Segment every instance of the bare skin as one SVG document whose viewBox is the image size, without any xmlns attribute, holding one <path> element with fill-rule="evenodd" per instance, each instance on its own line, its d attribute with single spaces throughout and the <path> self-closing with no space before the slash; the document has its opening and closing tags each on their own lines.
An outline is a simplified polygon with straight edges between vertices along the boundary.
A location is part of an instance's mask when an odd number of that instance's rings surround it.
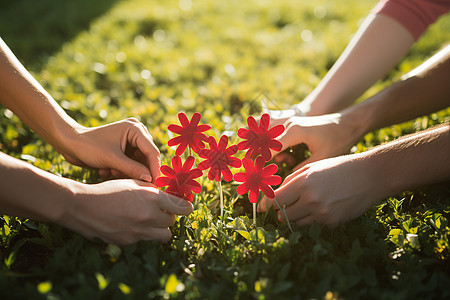
<svg viewBox="0 0 450 300">
<path fill-rule="evenodd" d="M 274 118 L 270 125 L 285 124 L 285 133 L 279 137 L 284 149 L 305 142 L 312 155 L 305 161 L 294 167 L 294 171 L 275 192 L 277 200 L 282 208 L 285 204 L 288 218 L 300 225 L 311 224 L 314 220 L 332 227 L 357 217 L 378 201 L 401 191 L 423 185 L 450 180 L 450 166 L 448 162 L 448 150 L 450 146 L 449 124 L 409 137 L 388 143 L 363 153 L 341 156 L 348 153 L 352 146 L 367 133 L 380 128 L 405 121 L 449 107 L 450 89 L 448 82 L 450 75 L 450 46 L 446 47 L 426 62 L 383 91 L 361 103 L 350 106 L 365 90 L 388 71 L 406 52 L 414 41 L 412 35 L 396 21 L 386 16 L 376 15 L 368 18 L 334 66 L 312 93 L 296 107 L 306 115 L 286 118 Z M 264 197 L 257 209 L 262 213 L 274 202 Z M 289 163 L 293 160 L 289 155 L 274 153 L 276 161 Z M 281 222 L 285 219 L 284 214 L 277 212 Z M 275 111 L 274 115 L 284 115 Z"/>
<path fill-rule="evenodd" d="M 193 210 L 192 204 L 184 200 L 159 191 L 152 183 L 159 176 L 160 154 L 145 126 L 137 120 L 132 118 L 93 128 L 84 127 L 68 116 L 58 104 L 28 72 L 0 38 L 0 103 L 10 109 L 26 124 L 48 142 L 72 164 L 99 170 L 100 174 L 106 177 L 111 175 L 128 177 L 133 179 L 114 180 L 99 184 L 87 185 L 51 174 L 0 152 L 0 189 L 3 193 L 0 197 L 0 213 L 60 224 L 88 238 L 98 237 L 106 242 L 118 244 L 128 244 L 143 240 L 155 240 L 168 241 L 171 236 L 169 227 L 175 222 L 175 215 L 189 215 Z"/>
</svg>

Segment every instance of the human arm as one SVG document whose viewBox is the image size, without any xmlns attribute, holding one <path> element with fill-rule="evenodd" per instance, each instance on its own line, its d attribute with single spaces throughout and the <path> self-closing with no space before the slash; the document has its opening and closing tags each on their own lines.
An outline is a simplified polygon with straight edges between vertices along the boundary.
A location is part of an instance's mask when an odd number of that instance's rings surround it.
<svg viewBox="0 0 450 300">
<path fill-rule="evenodd" d="M 391 69 L 407 52 L 415 41 L 412 34 L 403 26 L 391 17 L 379 14 L 370 14 L 365 20 L 336 62 L 317 86 L 298 106 L 307 116 L 313 116 L 337 112 L 349 106 L 364 92 Z"/>
<path fill-rule="evenodd" d="M 297 169 L 310 162 L 330 157 L 348 153 L 349 149 L 365 134 L 379 128 L 409 120 L 444 108 L 450 105 L 450 87 L 448 83 L 450 76 L 450 44 L 424 63 L 404 76 L 401 80 L 365 101 L 349 107 L 338 113 L 311 117 L 292 117 L 286 123 L 286 131 L 279 138 L 283 145 L 283 150 L 296 144 L 305 143 L 311 152 L 311 156 L 297 167 Z M 280 161 L 288 159 L 286 155 L 275 158 Z"/>
<path fill-rule="evenodd" d="M 82 126 L 68 116 L 65 112 L 56 102 L 20 63 L 0 37 L 0 103 L 10 109 L 27 125 L 49 143 L 70 162 L 77 165 L 100 169 L 103 176 L 111 173 L 115 175 L 124 174 L 132 178 L 151 181 L 159 176 L 160 154 L 145 126 L 135 119 L 129 119 L 98 127 L 90 128 Z"/>
<path fill-rule="evenodd" d="M 342 54 L 317 87 L 308 95 L 304 101 L 286 110 L 272 110 L 272 125 L 286 122 L 287 118 L 294 116 L 310 116 L 326 114 L 336 112 L 350 105 L 368 88 L 377 80 L 383 77 L 409 49 L 414 41 L 418 39 L 428 26 L 436 21 L 440 15 L 448 13 L 450 9 L 450 2 L 435 0 L 380 0 L 363 23 Z"/>
<path fill-rule="evenodd" d="M 450 180 L 450 165 L 448 161 L 448 149 L 450 149 L 450 124 L 447 123 L 429 130 L 404 137 L 377 147 L 362 153 L 336 157 L 314 162 L 305 166 L 288 176 L 282 184 L 275 192 L 275 196 L 281 207 L 286 206 L 286 213 L 290 221 L 300 226 L 310 224 L 316 221 L 321 224 L 333 227 L 358 217 L 374 204 L 387 197 L 409 189 L 421 186 Z M 285 221 L 284 215 L 279 210 L 278 215 L 279 220 Z M 265 207 L 261 204 L 258 211 L 265 211 Z M 264 201 L 272 201 L 265 198 Z"/>
<path fill-rule="evenodd" d="M 128 244 L 143 240 L 159 240 L 166 241 L 170 239 L 171 235 L 169 227 L 175 222 L 175 214 L 189 215 L 193 209 L 192 204 L 182 199 L 165 193 L 142 181 L 128 180 L 113 180 L 98 184 L 87 185 L 46 172 L 31 165 L 0 152 L 0 207 L 1 213 L 35 220 L 52 222 L 61 225 L 78 233 L 88 238 L 98 237 L 106 242 L 117 244 Z"/>
</svg>

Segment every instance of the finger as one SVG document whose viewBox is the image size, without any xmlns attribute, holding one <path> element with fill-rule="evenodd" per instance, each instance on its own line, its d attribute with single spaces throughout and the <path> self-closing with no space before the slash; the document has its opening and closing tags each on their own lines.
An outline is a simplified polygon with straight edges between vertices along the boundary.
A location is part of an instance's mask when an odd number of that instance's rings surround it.
<svg viewBox="0 0 450 300">
<path fill-rule="evenodd" d="M 312 213 L 310 208 L 303 205 L 302 204 L 301 199 L 297 200 L 294 204 L 287 207 L 285 207 L 285 215 L 282 211 L 278 211 L 277 216 L 279 221 L 282 222 L 286 222 L 286 215 L 287 215 L 288 218 L 290 222 L 295 222 L 309 216 Z"/>
<path fill-rule="evenodd" d="M 299 226 L 304 226 L 311 225 L 315 222 L 313 221 L 317 221 L 315 217 L 312 215 L 308 215 L 301 219 L 295 221 L 295 223 Z"/>
<path fill-rule="evenodd" d="M 184 199 L 163 192 L 159 190 L 158 189 L 159 204 L 160 208 L 165 211 L 171 214 L 180 215 L 188 215 L 192 213 L 193 211 L 193 204 L 188 201 Z"/>
<path fill-rule="evenodd" d="M 156 227 L 162 227 L 166 228 L 171 226 L 174 224 L 176 217 L 175 215 L 168 213 L 164 211 L 161 211 L 157 218 L 150 223 L 150 225 L 152 225 Z"/>
<path fill-rule="evenodd" d="M 138 148 L 141 153 L 145 156 L 148 162 L 148 168 L 150 172 L 152 179 L 156 179 L 160 174 L 161 161 L 160 160 L 160 154 L 159 150 L 154 143 L 152 138 L 145 126 L 141 123 L 135 123 L 130 129 L 128 136 L 128 141 L 132 147 Z M 133 178 L 139 178 L 138 176 Z"/>
<path fill-rule="evenodd" d="M 146 166 L 130 158 L 121 152 L 115 159 L 115 165 L 116 169 L 111 170 L 113 176 L 117 177 L 121 177 L 121 175 L 124 175 L 134 179 L 137 179 L 149 182 L 152 182 L 153 178 L 150 173 Z"/>
<path fill-rule="evenodd" d="M 298 181 L 301 180 L 301 174 L 294 173 L 287 177 L 291 177 L 286 179 L 276 191 L 275 189 L 275 196 L 278 202 L 281 207 L 286 206 L 290 206 L 299 199 L 300 195 L 300 185 Z"/>
<path fill-rule="evenodd" d="M 294 172 L 313 162 L 317 160 L 317 159 L 314 158 L 316 157 L 311 156 L 310 157 L 306 159 L 302 162 L 293 168 L 292 171 Z"/>
<path fill-rule="evenodd" d="M 294 130 L 292 126 L 286 126 L 286 130 L 276 139 L 282 143 L 282 147 L 280 151 L 276 151 L 272 150 L 271 151 L 272 156 L 274 156 L 278 153 L 282 152 L 288 148 L 298 144 L 300 144 L 304 142 L 301 138 L 300 140 L 300 134 Z"/>
<path fill-rule="evenodd" d="M 150 227 L 150 228 L 146 230 L 146 236 L 143 237 L 142 240 L 158 240 L 163 242 L 167 242 L 171 239 L 172 235 L 170 229 L 167 227 Z"/>
<path fill-rule="evenodd" d="M 99 169 L 98 172 L 101 177 L 105 179 L 111 177 L 112 174 L 110 169 Z"/>
<path fill-rule="evenodd" d="M 115 169 L 111 169 L 110 172 L 111 170 L 111 175 L 116 178 L 124 178 L 127 176 L 121 172 L 120 171 Z"/>
<path fill-rule="evenodd" d="M 273 205 L 273 201 L 270 199 L 264 196 L 259 203 L 257 207 L 257 212 L 262 213 L 263 213 L 269 210 L 272 205 Z"/>
</svg>

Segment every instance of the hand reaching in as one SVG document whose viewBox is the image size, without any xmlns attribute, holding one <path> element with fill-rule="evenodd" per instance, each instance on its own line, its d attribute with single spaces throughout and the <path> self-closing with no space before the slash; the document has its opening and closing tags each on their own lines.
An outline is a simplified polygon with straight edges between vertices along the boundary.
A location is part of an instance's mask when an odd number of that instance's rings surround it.
<svg viewBox="0 0 450 300">
<path fill-rule="evenodd" d="M 295 222 L 298 226 L 309 225 L 315 221 L 333 228 L 340 224 L 351 220 L 359 216 L 378 201 L 389 195 L 389 191 L 375 183 L 381 181 L 368 169 L 363 160 L 359 160 L 357 155 L 335 157 L 314 162 L 305 166 L 288 176 L 275 192 L 275 196 L 281 208 L 286 207 L 286 213 L 290 222 Z M 274 201 L 264 197 L 258 207 L 258 212 L 265 212 L 272 204 L 277 211 L 279 221 L 286 221 L 284 215 L 273 202 Z"/>
<path fill-rule="evenodd" d="M 288 153 L 282 153 L 283 150 L 296 145 L 305 143 L 312 155 L 294 168 L 295 171 L 309 163 L 323 159 L 340 155 L 347 153 L 360 137 L 358 129 L 351 124 L 346 124 L 339 113 L 326 115 L 309 117 L 294 117 L 288 118 L 284 124 L 286 129 L 284 133 L 277 138 L 282 143 L 283 147 L 281 151 L 272 153 L 275 157 L 275 161 L 280 162 L 286 162 L 289 166 L 293 160 Z"/>
<path fill-rule="evenodd" d="M 131 244 L 141 240 L 155 240 L 168 241 L 171 237 L 170 227 L 175 222 L 175 215 L 189 215 L 193 210 L 192 204 L 185 200 L 160 191 L 151 184 L 141 181 L 125 179 L 107 181 L 99 184 L 86 185 L 76 182 L 74 187 L 75 195 L 74 199 L 66 204 L 69 208 L 58 223 L 88 238 L 98 237 L 106 242 L 121 245 Z"/>
<path fill-rule="evenodd" d="M 159 176 L 160 160 L 160 153 L 146 127 L 136 119 L 131 118 L 124 120 L 98 127 L 77 129 L 76 137 L 68 141 L 66 148 L 55 146 L 64 156 L 66 160 L 75 165 L 97 169 L 102 177 L 108 177 L 112 175 L 117 177 L 122 176 L 152 182 Z"/>
</svg>

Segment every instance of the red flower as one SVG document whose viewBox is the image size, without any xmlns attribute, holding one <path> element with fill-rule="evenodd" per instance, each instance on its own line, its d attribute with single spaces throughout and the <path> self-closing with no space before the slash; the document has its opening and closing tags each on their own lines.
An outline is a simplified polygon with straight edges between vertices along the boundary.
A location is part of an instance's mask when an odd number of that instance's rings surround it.
<svg viewBox="0 0 450 300">
<path fill-rule="evenodd" d="M 260 120 L 259 126 L 254 117 L 248 117 L 247 122 L 249 129 L 241 128 L 238 131 L 238 136 L 246 140 L 238 143 L 239 150 L 249 149 L 244 157 L 252 159 L 259 155 L 261 155 L 265 161 L 269 161 L 271 158 L 270 148 L 276 151 L 281 151 L 282 143 L 274 139 L 284 131 L 284 125 L 277 125 L 270 129 L 268 129 L 270 121 L 270 114 L 263 114 Z"/>
<path fill-rule="evenodd" d="M 201 185 L 193 179 L 200 177 L 203 173 L 199 168 L 191 169 L 193 165 L 195 160 L 193 156 L 189 156 L 183 165 L 180 156 L 174 156 L 172 159 L 172 165 L 173 169 L 168 166 L 164 165 L 160 168 L 162 173 L 168 177 L 160 177 L 156 179 L 156 183 L 158 187 L 168 186 L 165 192 L 185 199 L 191 202 L 193 201 L 193 193 L 200 193 L 202 190 Z"/>
<path fill-rule="evenodd" d="M 211 126 L 206 124 L 198 125 L 201 118 L 201 114 L 197 112 L 193 114 L 190 123 L 185 113 L 179 113 L 178 116 L 181 126 L 173 124 L 168 125 L 168 129 L 173 132 L 179 134 L 179 136 L 173 138 L 168 141 L 168 145 L 171 146 L 179 145 L 175 153 L 178 157 L 182 154 L 188 146 L 196 152 L 204 148 L 204 143 L 202 142 L 207 140 L 207 136 L 201 132 L 211 129 Z"/>
<path fill-rule="evenodd" d="M 236 188 L 237 194 L 243 195 L 249 191 L 249 200 L 252 204 L 257 202 L 260 190 L 269 198 L 273 199 L 275 195 L 271 185 L 277 185 L 281 183 L 281 177 L 277 175 L 272 175 L 277 172 L 278 168 L 275 164 L 271 164 L 265 167 L 264 166 L 265 161 L 260 155 L 256 159 L 255 164 L 251 159 L 245 158 L 242 160 L 246 173 L 236 173 L 234 176 L 234 180 L 238 182 L 244 182 Z"/>
<path fill-rule="evenodd" d="M 199 152 L 199 156 L 206 159 L 198 165 L 199 169 L 204 170 L 210 168 L 208 175 L 209 180 L 219 181 L 222 173 L 224 180 L 228 182 L 232 180 L 232 174 L 230 170 L 229 166 L 237 168 L 241 167 L 241 162 L 237 157 L 232 157 L 238 150 L 237 145 L 233 145 L 227 148 L 228 141 L 228 137 L 224 134 L 220 139 L 218 144 L 213 137 L 209 137 L 208 142 L 210 146 L 210 149 L 204 149 Z"/>
</svg>

